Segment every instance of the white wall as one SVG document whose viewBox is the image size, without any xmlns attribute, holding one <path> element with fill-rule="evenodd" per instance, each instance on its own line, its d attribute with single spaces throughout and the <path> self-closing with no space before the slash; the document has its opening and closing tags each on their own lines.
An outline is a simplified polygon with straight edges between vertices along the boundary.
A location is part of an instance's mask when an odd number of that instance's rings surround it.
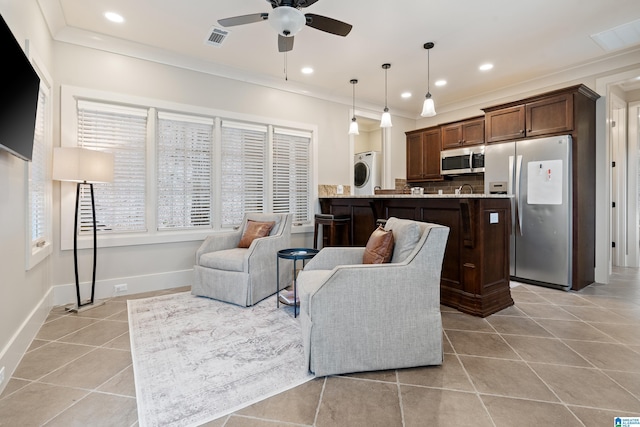
<svg viewBox="0 0 640 427">
<path fill-rule="evenodd" d="M 42 262 L 29 271 L 25 271 L 26 253 L 27 201 L 26 163 L 0 149 L 0 354 L 0 368 L 5 367 L 5 381 L 0 384 L 0 391 L 4 388 L 10 376 L 50 309 L 49 291 L 51 287 L 53 265 L 50 258 Z M 35 1 L 18 1 L 0 0 L 0 12 L 21 45 L 25 47 L 25 39 L 29 39 L 32 52 L 37 52 L 38 58 L 51 70 L 50 42 L 46 28 Z"/>
</svg>

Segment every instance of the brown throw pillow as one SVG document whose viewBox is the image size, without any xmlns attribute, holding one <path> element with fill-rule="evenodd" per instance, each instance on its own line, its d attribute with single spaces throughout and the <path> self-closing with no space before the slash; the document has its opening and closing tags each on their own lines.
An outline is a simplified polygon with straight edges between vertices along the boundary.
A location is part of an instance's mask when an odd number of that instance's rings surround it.
<svg viewBox="0 0 640 427">
<path fill-rule="evenodd" d="M 391 230 L 387 231 L 380 226 L 372 233 L 366 245 L 363 257 L 363 264 L 369 264 L 388 263 L 391 259 L 394 247 L 394 238 Z"/>
<path fill-rule="evenodd" d="M 245 230 L 241 239 L 238 245 L 239 248 L 247 248 L 250 246 L 254 239 L 268 236 L 271 230 L 275 224 L 275 221 L 267 222 L 263 222 L 248 220 Z"/>
</svg>

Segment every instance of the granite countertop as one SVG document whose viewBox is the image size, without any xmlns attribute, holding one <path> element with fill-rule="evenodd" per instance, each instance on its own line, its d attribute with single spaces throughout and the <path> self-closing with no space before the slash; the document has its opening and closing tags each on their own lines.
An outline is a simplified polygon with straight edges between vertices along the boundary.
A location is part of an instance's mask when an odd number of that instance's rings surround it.
<svg viewBox="0 0 640 427">
<path fill-rule="evenodd" d="M 353 198 L 376 199 L 401 198 L 413 198 L 417 199 L 432 198 L 499 198 L 513 198 L 513 195 L 501 194 L 425 194 L 421 195 L 403 194 L 387 194 L 365 195 L 356 195 L 342 194 L 344 195 L 324 196 L 326 197 L 320 196 L 320 198 Z"/>
</svg>

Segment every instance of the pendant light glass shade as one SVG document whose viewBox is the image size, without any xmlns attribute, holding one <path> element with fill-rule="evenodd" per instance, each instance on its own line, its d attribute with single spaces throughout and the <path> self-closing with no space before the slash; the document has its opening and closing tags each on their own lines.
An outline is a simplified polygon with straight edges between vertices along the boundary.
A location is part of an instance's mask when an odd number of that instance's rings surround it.
<svg viewBox="0 0 640 427">
<path fill-rule="evenodd" d="M 434 47 L 434 42 L 426 42 L 423 47 L 427 50 L 428 54 L 428 90 L 423 104 L 423 108 L 421 114 L 422 117 L 432 117 L 436 115 L 435 107 L 434 102 L 431 96 L 430 91 L 430 49 Z"/>
<path fill-rule="evenodd" d="M 381 118 L 381 122 L 380 127 L 383 128 L 392 127 L 391 116 L 388 110 L 388 108 L 385 108 Z"/>
<path fill-rule="evenodd" d="M 427 93 L 425 100 L 423 104 L 423 108 L 421 114 L 422 117 L 431 117 L 436 115 L 436 113 L 433 99 L 431 98 L 431 94 Z"/>
<path fill-rule="evenodd" d="M 353 87 L 353 111 L 352 109 L 353 114 L 349 128 L 349 130 L 348 134 L 351 135 L 359 135 L 358 123 L 357 122 L 355 115 L 355 86 L 358 82 L 358 80 L 357 79 L 356 79 L 349 80 Z"/>
<path fill-rule="evenodd" d="M 356 121 L 355 117 L 353 117 L 349 127 L 349 131 L 348 134 L 351 135 L 359 135 L 359 130 L 357 121 Z"/>
<path fill-rule="evenodd" d="M 392 127 L 391 116 L 388 109 L 387 104 L 387 71 L 392 64 L 386 63 L 381 66 L 385 71 L 385 105 L 383 114 L 382 114 L 380 126 L 381 128 L 385 128 Z"/>
</svg>

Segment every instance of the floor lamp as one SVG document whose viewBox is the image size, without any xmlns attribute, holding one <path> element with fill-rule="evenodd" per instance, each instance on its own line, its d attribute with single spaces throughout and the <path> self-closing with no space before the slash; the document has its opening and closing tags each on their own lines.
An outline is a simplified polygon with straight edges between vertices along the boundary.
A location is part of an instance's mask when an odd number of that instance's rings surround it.
<svg viewBox="0 0 640 427">
<path fill-rule="evenodd" d="M 113 154 L 99 151 L 76 147 L 59 147 L 54 149 L 53 158 L 53 169 L 52 178 L 59 181 L 76 182 L 75 218 L 74 223 L 74 243 L 73 247 L 74 255 L 75 280 L 77 304 L 66 308 L 67 311 L 80 312 L 104 304 L 104 302 L 94 302 L 97 252 L 97 237 L 96 220 L 93 184 L 113 181 L 114 167 L 114 159 Z M 93 267 L 91 291 L 91 298 L 82 302 L 80 294 L 80 286 L 78 270 L 77 243 L 80 190 L 83 185 L 89 185 L 92 211 L 93 231 Z"/>
</svg>

